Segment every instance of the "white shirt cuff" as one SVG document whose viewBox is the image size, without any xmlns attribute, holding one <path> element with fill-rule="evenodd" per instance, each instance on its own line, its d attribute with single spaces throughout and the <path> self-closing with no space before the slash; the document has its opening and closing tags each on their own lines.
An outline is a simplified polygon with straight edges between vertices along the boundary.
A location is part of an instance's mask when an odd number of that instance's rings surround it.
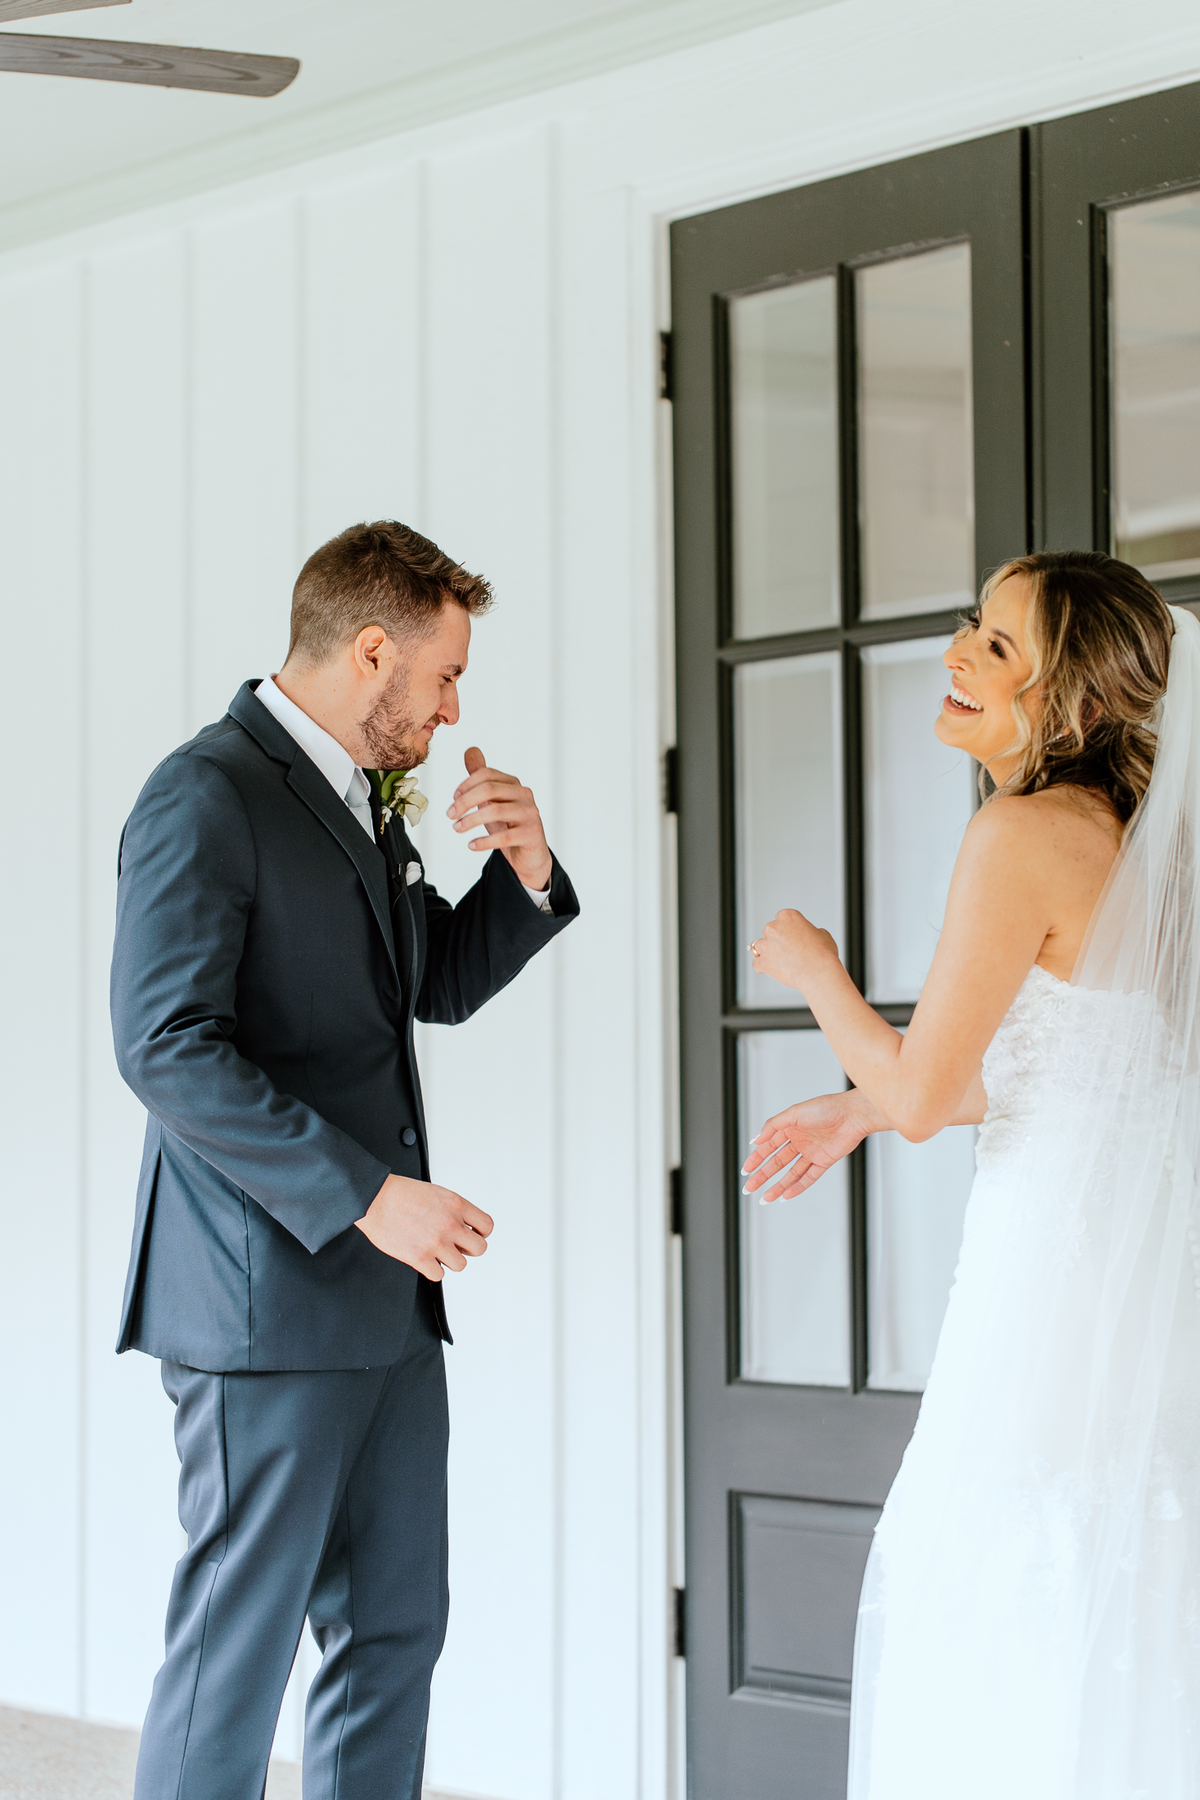
<svg viewBox="0 0 1200 1800">
<path fill-rule="evenodd" d="M 541 912 L 550 917 L 554 917 L 549 898 L 551 884 L 547 883 L 546 887 L 541 890 L 534 890 L 522 884 L 525 891 L 532 903 L 536 905 Z"/>
</svg>

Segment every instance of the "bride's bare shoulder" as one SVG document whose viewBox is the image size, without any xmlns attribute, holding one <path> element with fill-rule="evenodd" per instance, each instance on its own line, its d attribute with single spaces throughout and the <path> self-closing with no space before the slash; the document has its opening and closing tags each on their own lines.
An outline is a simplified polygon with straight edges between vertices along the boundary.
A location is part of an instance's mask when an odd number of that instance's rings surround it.
<svg viewBox="0 0 1200 1800">
<path fill-rule="evenodd" d="M 1106 798 L 1082 788 L 1059 785 L 1028 796 L 997 796 L 979 809 L 968 828 L 963 847 L 987 861 L 1015 859 L 1030 869 L 1064 870 L 1082 864 L 1109 867 L 1121 843 L 1122 826 Z"/>
</svg>

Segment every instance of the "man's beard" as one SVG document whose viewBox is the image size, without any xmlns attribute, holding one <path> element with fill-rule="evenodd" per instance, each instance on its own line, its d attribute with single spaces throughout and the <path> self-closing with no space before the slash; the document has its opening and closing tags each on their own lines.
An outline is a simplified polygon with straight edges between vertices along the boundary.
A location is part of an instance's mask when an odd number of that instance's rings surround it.
<svg viewBox="0 0 1200 1800">
<path fill-rule="evenodd" d="M 420 727 L 407 711 L 407 684 L 404 670 L 397 668 L 385 689 L 361 723 L 360 729 L 372 759 L 371 766 L 383 771 L 411 770 L 425 761 L 429 752 L 429 740 L 418 734 Z"/>
</svg>

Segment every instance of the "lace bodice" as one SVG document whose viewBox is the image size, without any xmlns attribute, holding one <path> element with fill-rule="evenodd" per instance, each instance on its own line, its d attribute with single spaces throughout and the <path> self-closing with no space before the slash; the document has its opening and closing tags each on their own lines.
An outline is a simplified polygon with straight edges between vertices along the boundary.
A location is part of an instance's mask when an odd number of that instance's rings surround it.
<svg viewBox="0 0 1200 1800">
<path fill-rule="evenodd" d="M 982 1080 L 989 1104 L 978 1138 L 976 1156 L 979 1169 L 996 1167 L 1022 1143 L 1041 1095 L 1051 1064 L 1061 1061 L 1067 1050 L 1066 1040 L 1081 991 L 1035 964 L 1030 970 L 982 1059 Z"/>
<path fill-rule="evenodd" d="M 1072 985 L 1033 965 L 982 1059 L 982 1080 L 989 1104 L 977 1141 L 976 1159 L 979 1170 L 993 1172 L 1006 1165 L 1024 1144 L 1036 1113 L 1044 1103 L 1072 1108 L 1094 1097 L 1097 1054 L 1106 1042 L 1140 1043 L 1150 1058 L 1160 1055 L 1154 1028 L 1156 1009 L 1150 995 L 1128 994 Z"/>
</svg>

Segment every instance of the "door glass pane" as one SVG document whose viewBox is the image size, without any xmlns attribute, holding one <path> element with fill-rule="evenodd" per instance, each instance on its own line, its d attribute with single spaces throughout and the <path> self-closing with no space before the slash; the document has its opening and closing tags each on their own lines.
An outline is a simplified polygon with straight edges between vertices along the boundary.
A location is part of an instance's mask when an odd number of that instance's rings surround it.
<svg viewBox="0 0 1200 1800">
<path fill-rule="evenodd" d="M 848 1182 L 844 1161 L 796 1200 L 764 1205 L 756 1195 L 741 1195 L 740 1262 L 741 1302 L 741 1372 L 744 1378 L 768 1382 L 844 1387 L 850 1384 L 850 1296 Z M 823 1035 L 815 1030 L 746 1033 L 739 1039 L 739 1141 L 744 1147 L 767 1119 L 798 1100 L 844 1089 L 846 1080 Z"/>
<path fill-rule="evenodd" d="M 863 617 L 881 619 L 970 604 L 975 586 L 971 361 L 970 246 L 958 244 L 862 269 L 855 275 L 859 370 L 859 462 Z"/>
<path fill-rule="evenodd" d="M 974 1126 L 949 1127 L 923 1144 L 910 1144 L 893 1131 L 869 1139 L 867 1212 L 869 1387 L 920 1392 L 928 1377 L 961 1244 L 964 1211 L 974 1173 Z"/>
<path fill-rule="evenodd" d="M 731 409 L 732 415 L 734 630 L 737 637 L 763 637 L 836 623 L 839 616 L 839 547 L 836 336 L 836 284 L 832 276 L 736 299 L 730 306 Z"/>
<path fill-rule="evenodd" d="M 945 637 L 870 647 L 862 651 L 865 736 L 865 832 L 868 999 L 887 1002 L 916 1001 L 937 944 L 955 857 L 976 797 L 976 766 L 972 759 L 938 741 L 933 728 L 950 680 L 941 657 L 951 640 Z"/>
<path fill-rule="evenodd" d="M 1141 568 L 1154 581 L 1200 573 L 1200 193 L 1192 192 L 1117 210 L 1110 217 L 1113 444 L 1113 536 L 1116 556 Z"/>
<path fill-rule="evenodd" d="M 840 658 L 834 652 L 739 666 L 734 679 L 735 785 L 737 868 L 738 1004 L 756 1007 L 800 1006 L 801 995 L 756 972 L 747 946 L 781 907 L 794 907 L 841 940 L 843 933 L 843 874 L 840 692 Z"/>
</svg>

